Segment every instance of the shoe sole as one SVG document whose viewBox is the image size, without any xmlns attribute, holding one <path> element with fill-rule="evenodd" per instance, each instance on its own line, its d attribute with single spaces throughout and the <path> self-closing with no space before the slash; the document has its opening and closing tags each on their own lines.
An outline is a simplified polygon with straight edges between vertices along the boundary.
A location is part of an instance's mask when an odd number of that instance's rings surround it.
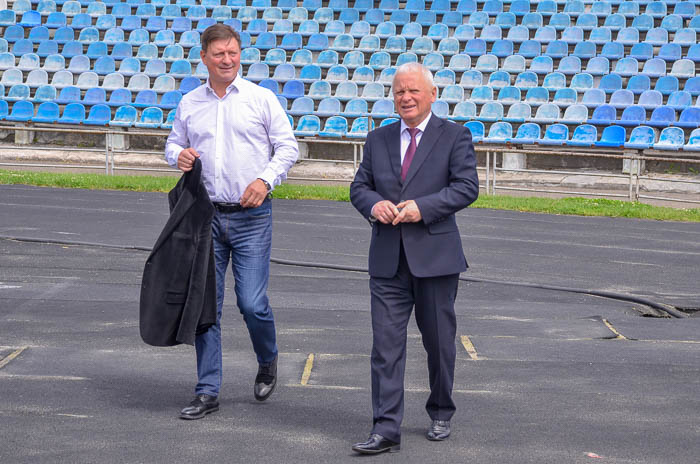
<svg viewBox="0 0 700 464">
<path fill-rule="evenodd" d="M 189 415 L 181 414 L 178 418 L 185 420 L 195 420 L 200 419 L 211 413 L 216 412 L 220 409 L 219 408 L 217 405 L 217 407 L 210 409 L 207 410 L 197 415 Z"/>
<path fill-rule="evenodd" d="M 376 454 L 385 453 L 383 452 L 395 453 L 400 451 L 400 445 L 396 445 L 384 449 L 378 450 L 370 450 L 353 447 L 352 446 L 352 450 L 361 454 L 373 455 Z"/>
<path fill-rule="evenodd" d="M 445 441 L 448 437 L 449 439 L 450 434 L 446 434 L 448 435 L 444 435 L 436 436 L 426 435 L 427 439 L 431 441 Z"/>
<path fill-rule="evenodd" d="M 269 398 L 275 390 L 276 388 L 276 381 L 275 383 L 269 392 L 264 396 L 259 396 L 254 394 L 256 400 L 262 402 Z"/>
</svg>

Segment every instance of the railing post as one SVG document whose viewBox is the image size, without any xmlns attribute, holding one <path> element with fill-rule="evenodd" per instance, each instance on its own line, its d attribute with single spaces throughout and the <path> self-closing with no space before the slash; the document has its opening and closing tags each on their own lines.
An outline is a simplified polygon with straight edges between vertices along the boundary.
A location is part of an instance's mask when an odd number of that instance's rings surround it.
<svg viewBox="0 0 700 464">
<path fill-rule="evenodd" d="M 105 175 L 109 175 L 109 161 L 110 155 L 109 157 L 111 142 L 111 135 L 108 131 L 106 134 L 105 132 Z"/>
<path fill-rule="evenodd" d="M 487 195 L 490 194 L 490 152 L 486 150 L 486 180 L 485 178 L 486 184 L 486 191 Z"/>
</svg>

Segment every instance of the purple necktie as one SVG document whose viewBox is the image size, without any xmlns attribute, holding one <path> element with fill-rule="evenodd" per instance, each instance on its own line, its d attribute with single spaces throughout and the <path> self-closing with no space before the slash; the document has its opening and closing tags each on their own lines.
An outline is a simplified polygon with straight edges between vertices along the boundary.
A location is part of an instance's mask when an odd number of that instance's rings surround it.
<svg viewBox="0 0 700 464">
<path fill-rule="evenodd" d="M 417 128 L 408 128 L 411 139 L 404 157 L 403 164 L 402 162 L 401 177 L 402 181 L 405 181 L 411 163 L 417 148 L 416 136 L 421 130 Z"/>
</svg>

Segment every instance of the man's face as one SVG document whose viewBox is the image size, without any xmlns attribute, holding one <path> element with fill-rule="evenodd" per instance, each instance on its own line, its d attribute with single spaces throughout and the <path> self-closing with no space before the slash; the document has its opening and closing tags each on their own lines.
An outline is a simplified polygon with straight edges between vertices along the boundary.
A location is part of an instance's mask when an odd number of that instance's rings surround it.
<svg viewBox="0 0 700 464">
<path fill-rule="evenodd" d="M 234 80 L 238 72 L 240 65 L 240 47 L 236 39 L 232 38 L 230 40 L 224 39 L 210 42 L 206 51 L 202 50 L 200 54 L 202 61 L 208 69 L 210 82 L 217 84 L 223 84 L 227 85 Z"/>
<path fill-rule="evenodd" d="M 431 105 L 436 99 L 436 88 L 432 87 L 420 71 L 410 71 L 397 74 L 393 82 L 393 90 L 394 102 L 396 110 L 402 119 L 411 127 L 415 127 L 423 121 L 431 112 Z"/>
</svg>

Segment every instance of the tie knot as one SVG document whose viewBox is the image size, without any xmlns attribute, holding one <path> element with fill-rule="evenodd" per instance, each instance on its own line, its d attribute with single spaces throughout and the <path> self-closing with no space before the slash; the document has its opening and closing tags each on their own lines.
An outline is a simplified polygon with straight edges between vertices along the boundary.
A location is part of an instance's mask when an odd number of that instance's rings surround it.
<svg viewBox="0 0 700 464">
<path fill-rule="evenodd" d="M 418 128 L 409 128 L 407 129 L 411 137 L 414 138 L 420 131 L 420 129 Z"/>
</svg>

